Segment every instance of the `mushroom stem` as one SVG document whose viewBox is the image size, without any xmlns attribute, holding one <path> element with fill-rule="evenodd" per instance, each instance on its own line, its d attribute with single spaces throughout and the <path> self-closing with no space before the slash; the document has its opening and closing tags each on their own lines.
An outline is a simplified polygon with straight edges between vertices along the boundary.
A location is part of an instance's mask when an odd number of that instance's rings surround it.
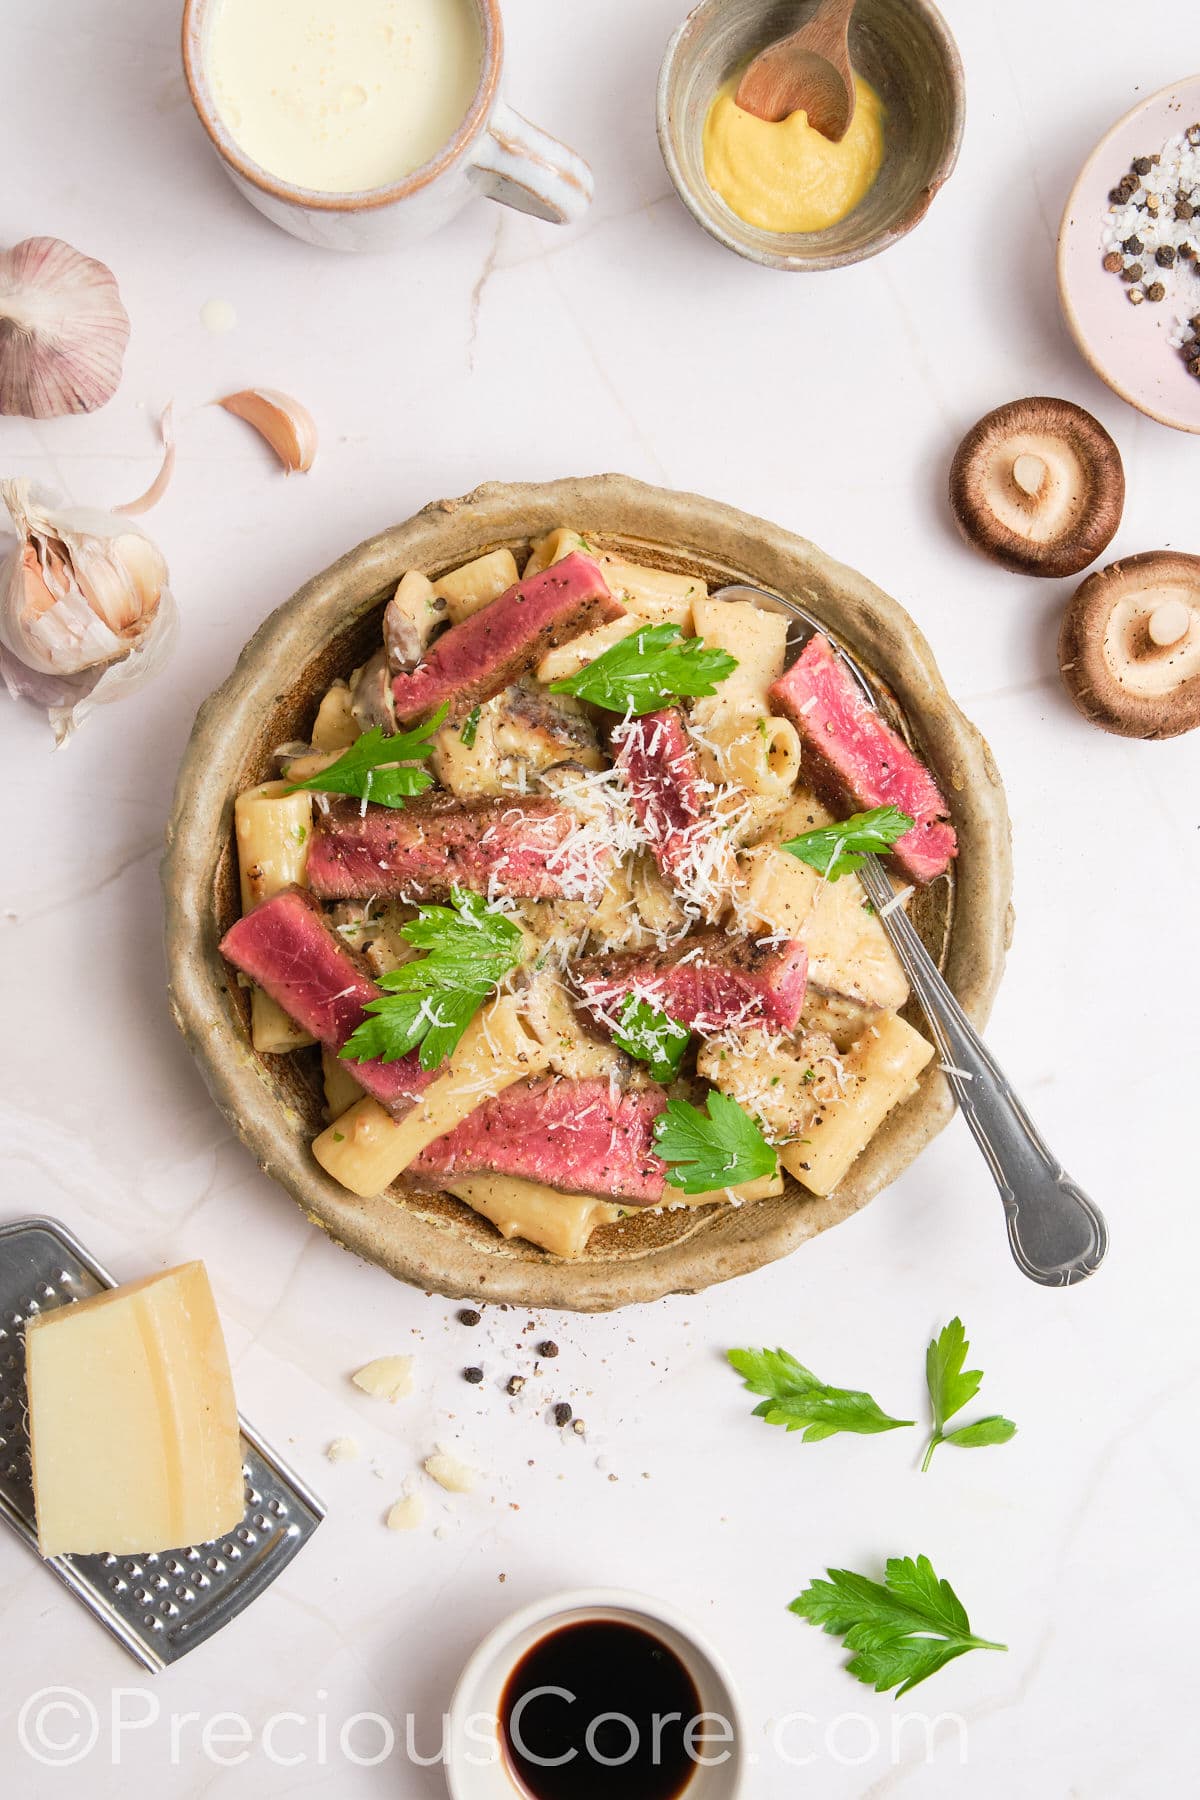
<svg viewBox="0 0 1200 1800">
<path fill-rule="evenodd" d="M 1019 489 L 1032 498 L 1040 493 L 1047 475 L 1047 465 L 1042 458 L 1032 453 L 1022 453 L 1015 458 L 1012 468 L 1013 480 Z"/>
<path fill-rule="evenodd" d="M 1151 643 L 1160 648 L 1169 647 L 1181 641 L 1188 633 L 1191 623 L 1191 613 L 1185 602 L 1175 597 L 1161 602 L 1148 617 L 1147 630 Z"/>
</svg>

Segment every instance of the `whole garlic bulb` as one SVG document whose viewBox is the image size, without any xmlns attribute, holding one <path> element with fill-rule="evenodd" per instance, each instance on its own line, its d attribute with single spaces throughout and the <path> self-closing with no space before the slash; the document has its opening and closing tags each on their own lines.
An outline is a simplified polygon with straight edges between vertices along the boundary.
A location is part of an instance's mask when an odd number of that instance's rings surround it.
<svg viewBox="0 0 1200 1800">
<path fill-rule="evenodd" d="M 31 238 L 0 254 L 0 413 L 42 418 L 93 411 L 110 399 L 119 382 L 131 325 L 110 269 L 58 239 Z"/>
<path fill-rule="evenodd" d="M 147 535 L 125 517 L 81 507 L 54 508 L 32 494 L 28 480 L 0 482 L 0 494 L 18 534 L 18 544 L 0 567 L 0 672 L 13 698 L 25 698 L 45 708 L 59 745 L 95 705 L 123 697 L 159 669 L 173 646 L 177 621 L 164 558 Z"/>
</svg>

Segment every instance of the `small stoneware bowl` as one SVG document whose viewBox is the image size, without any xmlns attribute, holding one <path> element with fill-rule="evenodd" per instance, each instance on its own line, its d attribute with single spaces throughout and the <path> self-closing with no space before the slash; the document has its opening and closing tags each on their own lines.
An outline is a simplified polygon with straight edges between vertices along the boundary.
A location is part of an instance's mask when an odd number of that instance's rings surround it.
<svg viewBox="0 0 1200 1800">
<path fill-rule="evenodd" d="M 622 1590 L 585 1589 L 559 1594 L 518 1611 L 493 1630 L 472 1654 L 459 1679 L 448 1715 L 445 1744 L 447 1783 L 452 1800 L 514 1800 L 518 1790 L 501 1748 L 498 1715 L 505 1683 L 526 1652 L 555 1630 L 592 1621 L 611 1621 L 636 1626 L 657 1638 L 679 1658 L 693 1680 L 702 1713 L 714 1735 L 702 1750 L 680 1800 L 743 1800 L 749 1789 L 746 1777 L 746 1730 L 732 1679 L 722 1659 L 689 1622 L 667 1603 Z"/>
<path fill-rule="evenodd" d="M 772 268 L 791 271 L 821 271 L 860 261 L 882 252 L 917 225 L 956 165 L 964 123 L 964 76 L 956 43 L 940 13 L 928 0 L 859 0 L 850 26 L 852 64 L 879 93 L 886 107 L 884 163 L 876 182 L 861 204 L 840 223 L 815 233 L 774 233 L 743 222 L 710 187 L 704 170 L 703 131 L 709 108 L 721 85 L 768 44 L 799 28 L 816 8 L 815 0 L 701 0 L 673 36 L 660 71 L 657 108 L 659 142 L 667 169 L 684 204 L 709 235 L 743 257 Z"/>
<path fill-rule="evenodd" d="M 434 232 L 479 194 L 551 223 L 569 223 L 582 217 L 590 204 L 593 183 L 590 168 L 578 154 L 522 117 L 502 99 L 503 33 L 498 0 L 476 0 L 482 49 L 479 83 L 464 120 L 434 158 L 391 187 L 336 194 L 302 187 L 281 179 L 255 161 L 240 146 L 219 113 L 209 73 L 208 43 L 217 0 L 185 0 L 181 27 L 184 70 L 193 105 L 232 183 L 259 212 L 293 236 L 320 247 L 357 251 L 404 248 Z"/>
<path fill-rule="evenodd" d="M 1109 130 L 1089 156 L 1068 199 L 1059 233 L 1057 262 L 1059 295 L 1064 317 L 1083 357 L 1114 392 L 1145 415 L 1179 430 L 1200 434 L 1200 379 L 1190 374 L 1178 349 L 1169 340 L 1180 318 L 1200 314 L 1200 261 L 1192 263 L 1192 272 L 1167 271 L 1168 298 L 1162 303 L 1128 304 L 1128 285 L 1102 268 L 1102 235 L 1110 194 L 1136 157 L 1156 155 L 1166 141 L 1200 120 L 1200 75 L 1186 78 L 1141 101 Z M 1197 244 L 1200 248 L 1200 213 L 1196 214 Z"/>
<path fill-rule="evenodd" d="M 610 475 L 537 484 L 489 485 L 461 498 L 442 500 L 349 552 L 272 614 L 247 644 L 233 673 L 201 709 L 180 769 L 163 868 L 171 1004 L 220 1108 L 259 1162 L 336 1241 L 414 1284 L 446 1295 L 539 1307 L 599 1310 L 703 1288 L 762 1266 L 855 1212 L 906 1168 L 948 1119 L 954 1107 L 944 1076 L 931 1063 L 912 1097 L 894 1109 L 834 1193 L 818 1199 L 788 1177 L 784 1195 L 757 1203 L 645 1211 L 599 1228 L 578 1260 L 559 1260 L 521 1240 L 507 1238 L 453 1197 L 394 1188 L 365 1201 L 350 1194 L 315 1164 L 309 1143 L 326 1122 L 317 1053 L 258 1057 L 249 1044 L 247 995 L 231 978 L 217 947 L 240 907 L 232 815 L 236 793 L 277 773 L 276 746 L 309 736 L 318 704 L 333 678 L 347 676 L 378 644 L 382 611 L 406 569 L 437 576 L 485 552 L 507 547 L 521 563 L 535 540 L 565 523 L 624 558 L 695 576 L 714 589 L 741 582 L 793 597 L 820 618 L 872 674 L 886 716 L 909 737 L 949 797 L 960 850 L 953 874 L 915 895 L 910 914 L 968 1017 L 982 1028 L 999 979 L 1008 935 L 1011 874 L 1008 818 L 998 772 L 982 739 L 954 705 L 919 628 L 900 606 L 870 581 L 789 532 L 716 502 Z"/>
</svg>

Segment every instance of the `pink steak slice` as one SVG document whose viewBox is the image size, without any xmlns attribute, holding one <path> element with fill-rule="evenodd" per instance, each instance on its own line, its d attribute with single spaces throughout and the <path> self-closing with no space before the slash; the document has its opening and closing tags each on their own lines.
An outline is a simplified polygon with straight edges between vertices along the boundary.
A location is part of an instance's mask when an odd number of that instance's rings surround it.
<svg viewBox="0 0 1200 1800">
<path fill-rule="evenodd" d="M 596 844 L 577 852 L 567 842 L 580 824 L 575 814 L 546 797 L 489 797 L 464 800 L 440 792 L 421 795 L 398 810 L 338 797 L 316 816 L 307 867 L 309 884 L 316 895 L 328 900 L 389 896 L 422 899 L 447 896 L 456 884 L 485 894 L 530 898 L 577 897 L 597 879 L 600 858 L 608 853 Z"/>
<path fill-rule="evenodd" d="M 445 703 L 455 718 L 496 694 L 534 668 L 547 651 L 604 622 L 621 617 L 625 610 L 611 593 L 597 563 L 575 551 L 537 575 L 520 582 L 464 620 L 438 636 L 415 669 L 394 675 L 393 692 L 397 720 L 408 721 L 432 712 Z"/>
<path fill-rule="evenodd" d="M 868 702 L 826 638 L 819 633 L 809 640 L 799 658 L 768 691 L 773 710 L 789 719 L 800 734 L 806 754 L 806 769 L 826 804 L 849 813 L 893 804 L 914 819 L 914 826 L 893 847 L 892 856 L 912 879 L 923 884 L 946 872 L 957 851 L 956 833 L 949 821 L 949 807 L 930 772 Z"/>
<path fill-rule="evenodd" d="M 317 902 L 305 889 L 289 886 L 237 921 L 220 941 L 221 954 L 276 1001 L 283 1011 L 321 1044 L 340 1051 L 364 1019 L 366 1002 L 380 998 L 382 991 L 330 927 Z M 347 1065 L 361 1086 L 398 1118 L 408 1111 L 439 1071 L 423 1071 L 415 1051 L 394 1062 L 351 1062 Z"/>
<path fill-rule="evenodd" d="M 800 941 L 758 941 L 747 936 L 732 936 L 719 928 L 708 928 L 663 951 L 624 951 L 582 959 L 573 966 L 572 978 L 590 1012 L 610 1031 L 618 1025 L 628 995 L 643 998 L 677 1021 L 708 1036 L 729 1028 L 761 1027 L 790 1034 L 797 1028 L 806 988 L 808 952 Z"/>
<path fill-rule="evenodd" d="M 634 812 L 649 840 L 651 851 L 665 879 L 672 884 L 682 873 L 694 847 L 695 831 L 705 812 L 705 795 L 711 791 L 702 776 L 696 754 L 678 709 L 668 708 L 623 722 L 613 733 L 615 759 Z"/>
<path fill-rule="evenodd" d="M 665 1165 L 653 1149 L 653 1122 L 666 1106 L 667 1094 L 657 1085 L 615 1094 L 606 1080 L 541 1077 L 514 1085 L 483 1103 L 453 1130 L 429 1145 L 413 1163 L 410 1173 L 430 1175 L 492 1173 L 522 1178 L 571 1192 L 615 1198 L 637 1205 L 656 1204 L 663 1196 Z"/>
</svg>

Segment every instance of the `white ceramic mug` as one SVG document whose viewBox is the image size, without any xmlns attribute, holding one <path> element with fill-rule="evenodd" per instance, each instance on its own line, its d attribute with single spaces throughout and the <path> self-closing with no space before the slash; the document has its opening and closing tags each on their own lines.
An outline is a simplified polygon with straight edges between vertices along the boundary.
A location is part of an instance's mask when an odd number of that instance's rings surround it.
<svg viewBox="0 0 1200 1800">
<path fill-rule="evenodd" d="M 479 83 L 464 120 L 434 158 L 392 186 L 353 193 L 329 193 L 294 185 L 269 173 L 246 154 L 220 118 L 209 79 L 207 45 L 216 0 L 185 0 L 183 16 L 183 61 L 192 101 L 231 181 L 262 214 L 292 235 L 317 246 L 358 251 L 404 247 L 431 234 L 479 194 L 551 223 L 567 223 L 582 217 L 591 201 L 593 179 L 587 163 L 572 150 L 523 118 L 500 97 L 504 34 L 497 0 L 476 0 L 483 54 Z"/>
<path fill-rule="evenodd" d="M 686 1800 L 745 1800 L 746 1730 L 732 1679 L 721 1658 L 692 1625 L 669 1604 L 623 1590 L 583 1589 L 555 1595 L 512 1614 L 487 1636 L 468 1660 L 452 1698 L 445 1738 L 445 1772 L 451 1800 L 514 1800 L 515 1785 L 500 1745 L 499 1711 L 506 1681 L 525 1654 L 550 1633 L 565 1626 L 596 1620 L 613 1620 L 639 1627 L 662 1641 L 683 1663 L 694 1683 L 702 1711 L 710 1720 L 727 1722 L 729 1732 L 714 1740 L 685 1786 Z"/>
</svg>

